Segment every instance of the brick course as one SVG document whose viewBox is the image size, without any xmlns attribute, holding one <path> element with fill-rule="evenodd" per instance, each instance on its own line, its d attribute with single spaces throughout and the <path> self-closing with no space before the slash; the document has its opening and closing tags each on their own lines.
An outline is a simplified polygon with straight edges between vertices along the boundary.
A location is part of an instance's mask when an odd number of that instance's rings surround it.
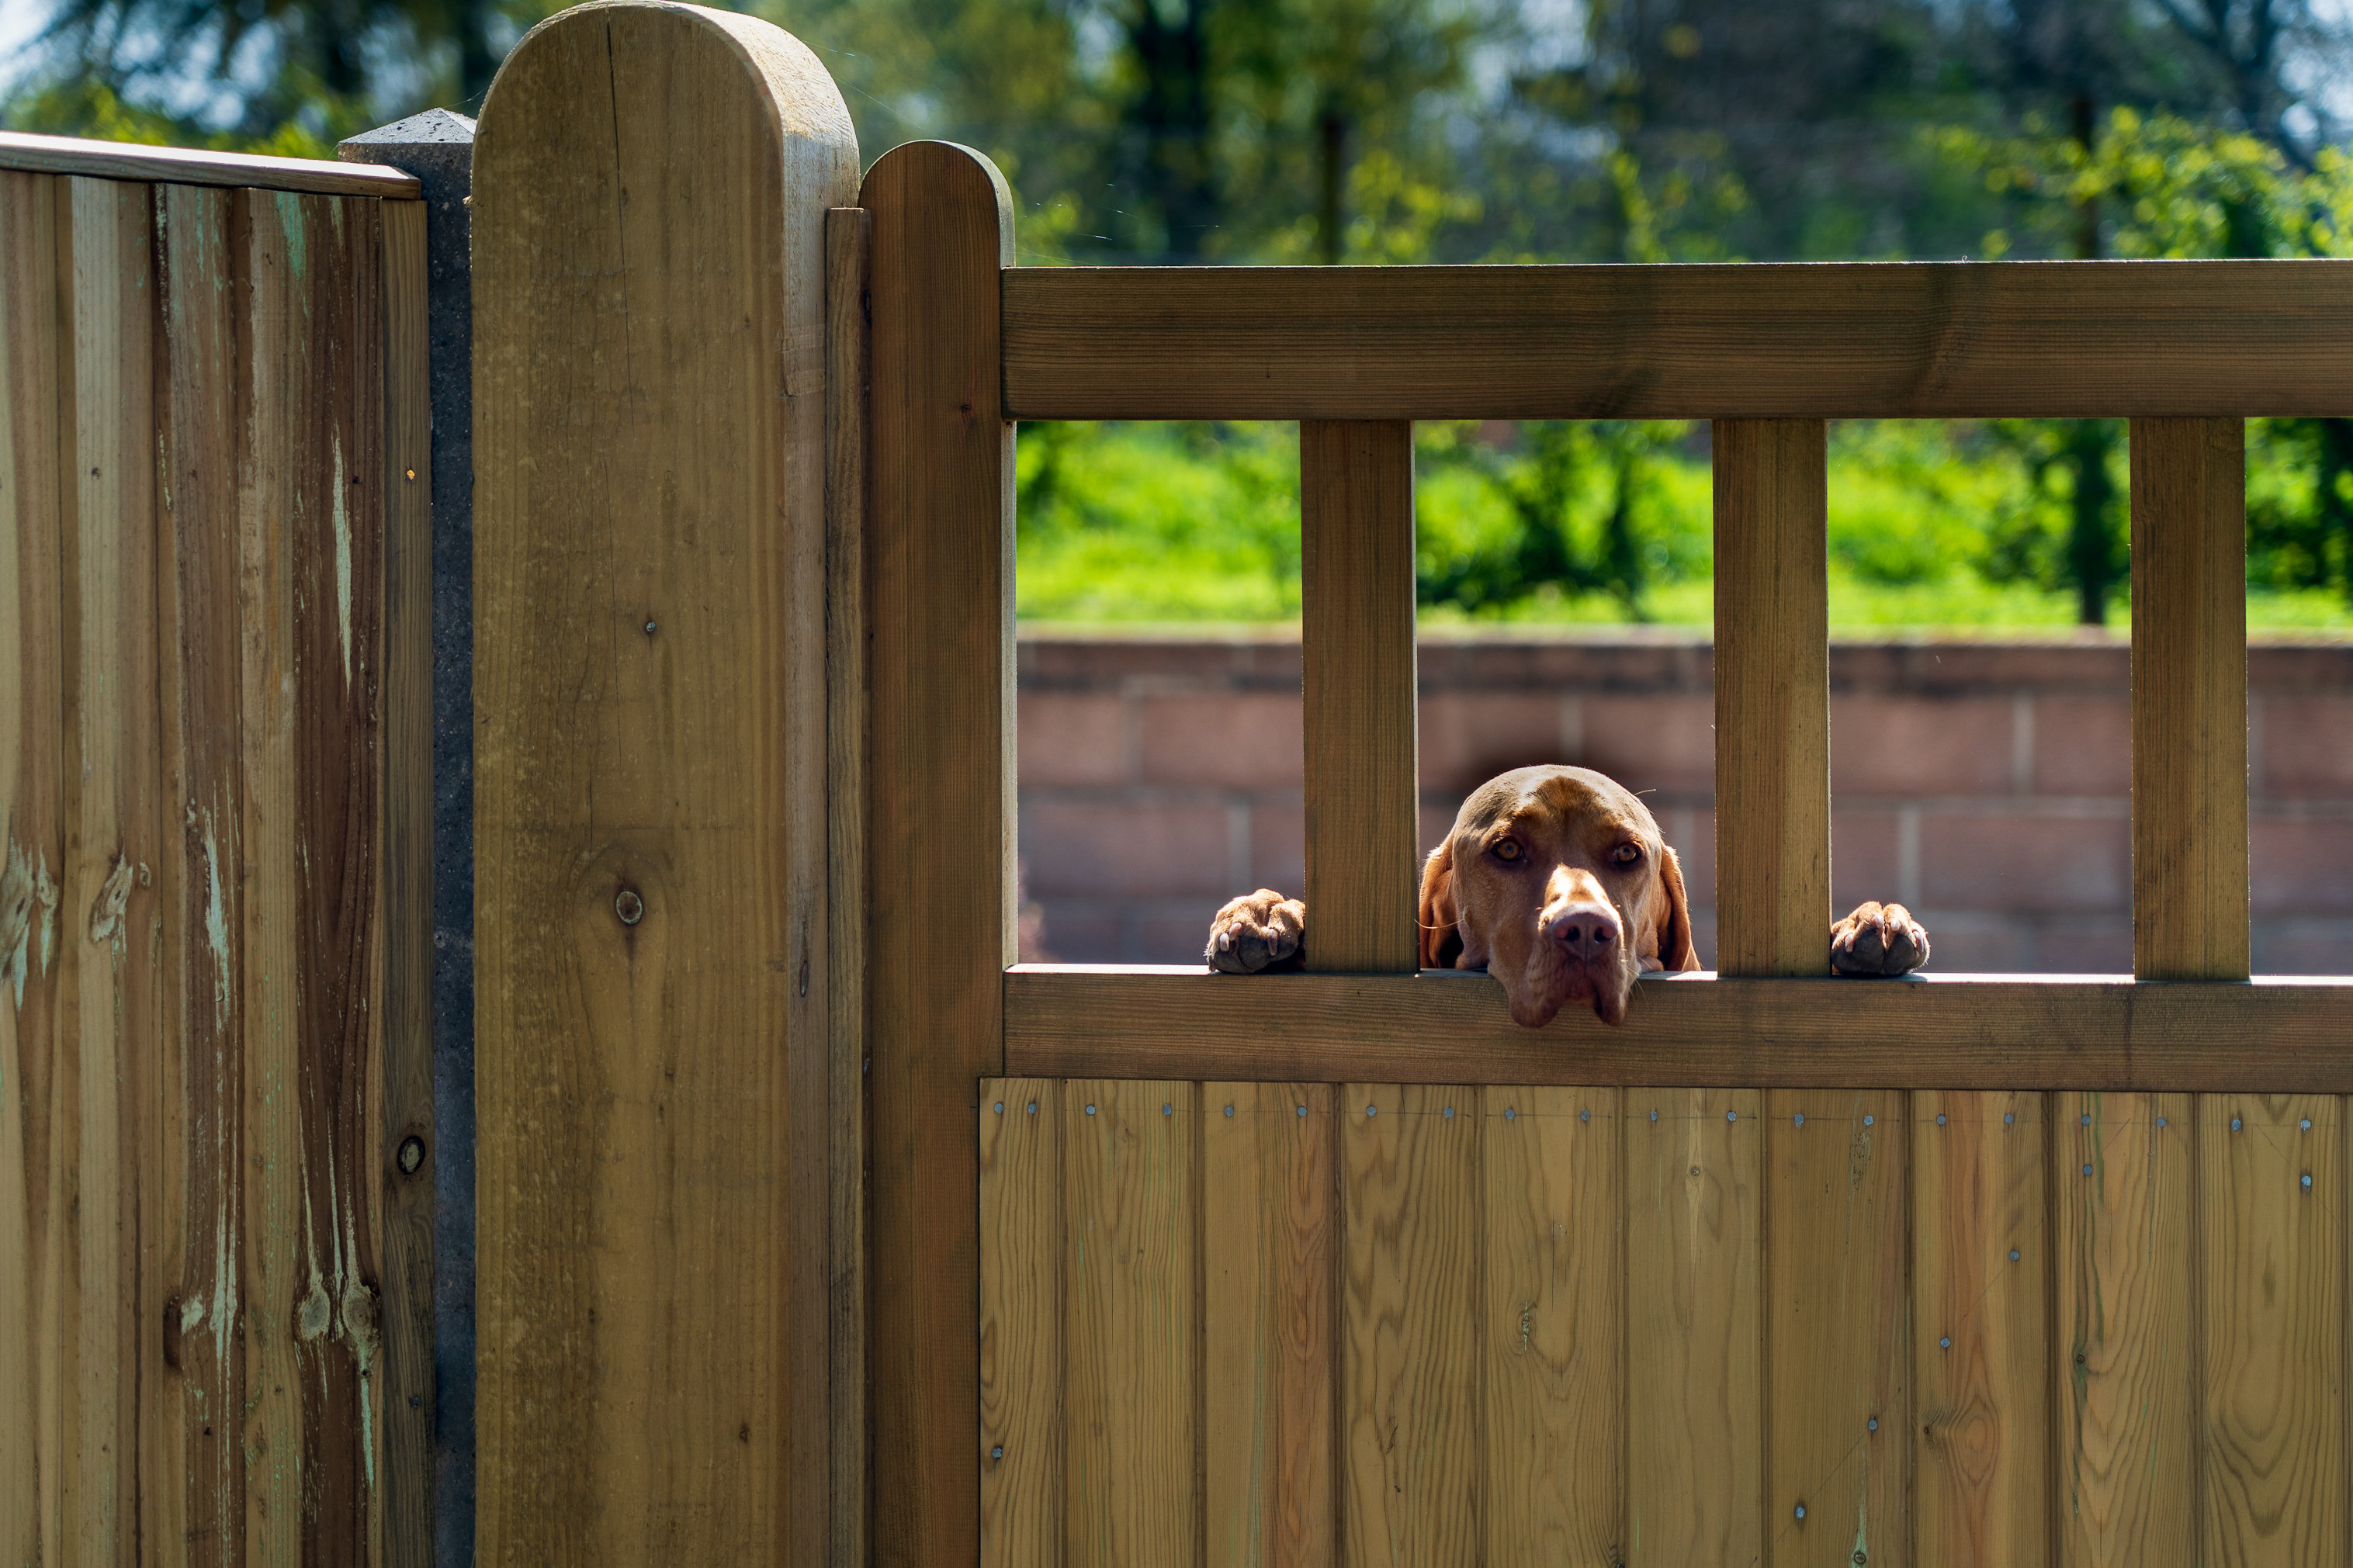
<svg viewBox="0 0 2353 1568">
<path fill-rule="evenodd" d="M 1931 926 L 1936 969 L 2114 973 L 2130 968 L 2129 648 L 2115 637 L 2037 644 L 1847 644 L 1831 648 L 1834 894 L 1841 908 L 1866 897 L 1902 899 Z M 1295 639 L 1023 637 L 1019 643 L 1021 844 L 1050 952 L 1067 961 L 1198 962 L 1208 916 L 1225 897 L 1262 885 L 1302 890 L 1304 846 Z M 1704 640 L 1639 631 L 1609 638 L 1468 637 L 1424 641 L 1419 662 L 1423 848 L 1435 847 L 1467 790 L 1505 767 L 1556 760 L 1596 767 L 1642 791 L 1684 868 L 1704 961 L 1714 957 L 1713 652 Z M 2249 657 L 2255 965 L 2260 973 L 2353 973 L 2353 646 L 2256 646 Z"/>
</svg>

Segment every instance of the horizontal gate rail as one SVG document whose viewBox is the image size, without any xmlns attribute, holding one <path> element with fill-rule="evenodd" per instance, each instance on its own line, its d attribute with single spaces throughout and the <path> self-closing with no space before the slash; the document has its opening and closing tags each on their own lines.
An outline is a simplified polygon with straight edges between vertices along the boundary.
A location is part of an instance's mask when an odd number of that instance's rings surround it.
<svg viewBox="0 0 2353 1568">
<path fill-rule="evenodd" d="M 1617 1029 L 1577 1009 L 1535 1031 L 1514 1024 L 1485 973 L 1219 975 L 1174 966 L 1018 965 L 1005 976 L 1006 1072 L 1018 1077 L 1580 1085 L 1636 1085 L 2353 1093 L 2353 980 L 2268 978 L 2237 982 L 2136 983 L 2130 976 L 1922 974 L 1889 983 L 1823 978 L 1719 978 L 1712 973 L 1647 976 Z"/>
<path fill-rule="evenodd" d="M 1302 268 L 1014 268 L 1003 273 L 1004 384 L 1009 419 L 1208 419 L 1932 417 L 2343 415 L 2353 412 L 2353 260 L 2263 260 Z"/>
</svg>

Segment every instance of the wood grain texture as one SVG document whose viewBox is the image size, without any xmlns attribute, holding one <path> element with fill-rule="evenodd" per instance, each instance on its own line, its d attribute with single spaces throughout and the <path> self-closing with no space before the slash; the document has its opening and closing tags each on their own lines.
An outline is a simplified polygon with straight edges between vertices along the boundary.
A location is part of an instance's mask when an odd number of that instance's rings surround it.
<svg viewBox="0 0 2353 1568">
<path fill-rule="evenodd" d="M 243 1562 L 247 1340 L 236 1319 L 247 1246 L 244 1097 L 249 1033 L 244 981 L 242 653 L 243 524 L 241 516 L 237 257 L 231 193 L 174 185 L 160 193 L 166 362 L 162 371 L 164 563 L 160 586 L 168 682 L 162 718 L 168 799 L 176 805 L 166 864 L 175 870 L 164 930 L 174 947 L 164 974 L 182 1043 L 183 1247 L 162 1325 L 164 1352 L 181 1393 L 180 1533 L 193 1563 Z"/>
<path fill-rule="evenodd" d="M 2214 1564 L 2295 1564 L 2344 1562 L 2348 1548 L 2344 1368 L 2346 1240 L 2343 1101 L 2336 1097 L 2219 1094 L 2198 1100 L 2200 1320 L 2203 1406 L 2202 1560 Z"/>
<path fill-rule="evenodd" d="M 1335 1447 L 1338 1247 L 1338 1093 L 1332 1086 L 1213 1082 L 1202 1085 L 1202 1315 L 1204 1561 L 1222 1568 L 1328 1568 L 1338 1561 Z"/>
<path fill-rule="evenodd" d="M 1200 1553 L 1198 1472 L 1200 1200 L 1198 1085 L 1174 1081 L 1073 1081 L 1062 1086 L 1064 1343 L 1062 1560 L 1071 1563 L 1190 1565 Z"/>
<path fill-rule="evenodd" d="M 1006 382 L 1009 411 L 1018 419 L 1270 419 L 1931 417 L 2341 414 L 2353 410 L 2338 368 L 2353 349 L 2353 266 L 2338 261 L 2262 261 L 1378 268 L 1016 268 L 1005 274 Z"/>
<path fill-rule="evenodd" d="M 421 193 L 417 180 L 396 169 L 362 163 L 343 163 L 160 146 L 131 145 L 116 142 L 15 132 L 0 132 L 0 169 L 174 185 L 243 188 L 373 197 L 417 198 Z"/>
<path fill-rule="evenodd" d="M 1626 1391 L 1624 1373 L 1620 1090 L 1586 1088 L 1493 1088 L 1482 1090 L 1482 1187 L 1478 1224 L 1483 1243 L 1482 1353 L 1485 1510 L 1482 1560 L 1494 1565 L 1616 1564 L 1628 1560 L 1624 1516 Z"/>
<path fill-rule="evenodd" d="M 1926 976 L 1902 982 L 1686 977 L 1645 980 L 1618 1030 L 1569 1012 L 1541 1030 L 1511 1022 L 1500 986 L 1484 974 L 1220 976 L 1194 970 L 1024 964 L 1003 979 L 1008 1064 L 1028 1076 L 1173 1074 L 1303 1081 L 1400 1080 L 1426 1072 L 1469 1082 L 1769 1087 L 2248 1089 L 2279 1092 L 2353 1093 L 2353 1066 L 2340 1047 L 2353 1029 L 2353 984 L 2301 981 L 2139 985 L 2117 977 Z"/>
<path fill-rule="evenodd" d="M 1062 1085 L 1047 1079 L 993 1079 L 981 1084 L 979 1138 L 981 1260 L 980 1331 L 980 1528 L 978 1557 L 985 1568 L 1038 1568 L 1061 1561 L 1064 1485 L 1061 1414 L 1064 1191 Z"/>
<path fill-rule="evenodd" d="M 164 1042 L 153 864 L 160 858 L 156 659 L 153 205 L 144 187 L 87 180 L 65 181 L 58 228 L 71 258 L 59 264 L 71 349 L 61 518 L 68 799 L 61 898 L 61 1032 L 76 1059 L 69 1243 L 76 1310 L 67 1447 L 64 1555 L 86 1563 L 133 1563 L 140 1554 L 144 1447 L 140 1441 L 141 1394 L 160 1347 L 161 1299 L 149 1247 L 158 1215 L 156 1098 Z"/>
<path fill-rule="evenodd" d="M 19 1331 L 0 1335 L 0 1437 L 16 1460 L 0 1467 L 0 1557 L 25 1563 L 64 1558 L 65 1329 L 72 1304 L 62 1272 L 69 1256 L 71 1066 L 61 1022 L 59 879 L 65 870 L 65 666 L 59 424 L 66 371 L 59 338 L 60 180 L 0 173 L 0 397 L 9 412 L 0 447 L 0 1310 Z"/>
<path fill-rule="evenodd" d="M 1478 1227 L 1480 1207 L 1478 1089 L 1454 1087 L 1354 1084 L 1341 1090 L 1339 1113 L 1343 1195 L 1340 1403 L 1342 1560 L 1349 1564 L 1417 1564 L 1478 1561 L 1486 1485 L 1481 1457 Z"/>
<path fill-rule="evenodd" d="M 871 883 L 867 931 L 872 1203 L 870 1274 L 873 1554 L 878 1568 L 921 1568 L 967 1553 L 976 1537 L 978 1500 L 971 1450 L 977 1405 L 972 1083 L 1003 1072 L 1002 969 L 1014 959 L 1013 436 L 1000 407 L 997 273 L 1012 259 L 1011 198 L 1000 174 L 979 155 L 941 142 L 895 148 L 869 171 L 860 198 L 871 214 L 872 371 L 867 558 L 871 738 L 868 762 L 871 864 L 891 868 Z"/>
<path fill-rule="evenodd" d="M 430 420 L 427 320 L 426 207 L 422 202 L 381 202 L 384 467 L 381 483 L 383 672 L 379 685 L 382 719 L 384 906 L 380 1156 L 375 1163 L 383 1195 L 383 1363 L 380 1375 L 385 1465 L 381 1492 L 386 1561 L 402 1568 L 420 1568 L 431 1560 L 434 1521 L 433 1121 L 432 942 L 433 861 Z"/>
<path fill-rule="evenodd" d="M 1409 422 L 1340 423 L 1308 421 L 1301 425 L 1303 672 L 1306 838 L 1307 968 L 1324 972 L 1412 972 L 1419 962 L 1417 927 L 1419 814 L 1412 431 Z"/>
<path fill-rule="evenodd" d="M 868 710 L 865 526 L 871 361 L 868 340 L 870 219 L 862 208 L 832 208 L 827 213 L 826 378 L 827 876 L 828 1023 L 828 1093 L 830 1147 L 830 1561 L 842 1565 L 864 1564 L 868 1552 L 867 1184 L 866 879 Z"/>
<path fill-rule="evenodd" d="M 480 1138 L 479 1558 L 485 1563 L 668 1560 L 817 1563 L 828 1552 L 828 1166 L 823 214 L 850 199 L 857 148 L 840 98 L 809 51 L 769 25 L 689 7 L 624 4 L 576 9 L 533 30 L 506 60 L 481 117 L 474 155 L 477 1072 Z M 971 1494 L 969 1405 L 955 1458 L 930 1479 Z M 971 1363 L 976 1274 L 966 1274 L 957 1354 Z M 963 1079 L 956 1139 L 972 1171 L 971 1075 Z M 968 1175 L 954 1205 L 970 1232 L 977 1188 Z"/>
<path fill-rule="evenodd" d="M 1765 1267 L 1765 1526 L 1768 1563 L 1845 1568 L 1858 1555 L 1875 1563 L 1901 1562 L 1910 1537 L 1907 1446 L 1912 1377 L 1906 1240 L 1905 1096 L 1900 1092 L 1784 1089 L 1763 1096 Z"/>
<path fill-rule="evenodd" d="M 1920 1092 L 1910 1095 L 1915 1394 L 1915 1560 L 1924 1564 L 1974 1568 L 2046 1563 L 2051 1545 L 2050 1441 L 2052 1430 L 2049 1336 L 2046 1101 L 2034 1092 Z"/>
<path fill-rule="evenodd" d="M 2051 1096 L 2054 1237 L 2052 1356 L 2058 1361 L 2054 1469 L 2057 1561 L 2067 1568 L 2181 1568 L 2199 1561 L 2199 1327 L 2196 1321 L 2196 1141 L 2192 1098 L 2185 1094 L 2063 1093 Z"/>
<path fill-rule="evenodd" d="M 1622 1096 L 1626 1175 L 1626 1381 L 1630 1391 L 1627 1451 L 1629 1562 L 1739 1566 L 1760 1561 L 1764 1550 L 1763 1178 L 1762 1094 L 1753 1089 L 1630 1089 Z"/>
<path fill-rule="evenodd" d="M 2250 972 L 2246 668 L 2244 422 L 2240 419 L 2139 419 L 2131 425 L 2133 784 L 2133 898 L 2136 974 L 2146 980 L 2243 979 Z"/>
<path fill-rule="evenodd" d="M 1718 420 L 1714 426 L 1715 614 L 1715 811 L 1718 968 L 1733 975 L 1818 975 L 1829 973 L 1830 866 L 1826 509 L 1826 426 L 1819 420 Z"/>
</svg>

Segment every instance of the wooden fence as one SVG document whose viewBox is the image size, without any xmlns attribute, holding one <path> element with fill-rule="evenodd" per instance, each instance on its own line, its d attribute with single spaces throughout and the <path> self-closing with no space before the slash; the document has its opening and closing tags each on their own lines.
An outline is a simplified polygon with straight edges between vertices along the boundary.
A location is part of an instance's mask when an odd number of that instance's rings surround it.
<svg viewBox="0 0 2353 1568">
<path fill-rule="evenodd" d="M 424 214 L 412 181 L 392 170 L 0 136 L 0 1558 L 11 1563 L 426 1562 L 430 1556 L 430 1090 L 424 1014 L 425 612 Z"/>
</svg>

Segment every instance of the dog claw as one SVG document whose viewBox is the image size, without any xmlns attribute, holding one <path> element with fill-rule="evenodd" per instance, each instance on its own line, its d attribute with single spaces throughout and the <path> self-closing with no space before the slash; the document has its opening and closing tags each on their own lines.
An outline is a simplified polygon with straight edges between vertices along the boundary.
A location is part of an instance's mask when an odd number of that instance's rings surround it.
<svg viewBox="0 0 2353 1568">
<path fill-rule="evenodd" d="M 1211 969 L 1229 973 L 1251 973 L 1283 965 L 1295 965 L 1303 946 L 1304 905 L 1271 889 L 1263 889 L 1227 903 L 1216 915 L 1204 957 Z"/>
</svg>

